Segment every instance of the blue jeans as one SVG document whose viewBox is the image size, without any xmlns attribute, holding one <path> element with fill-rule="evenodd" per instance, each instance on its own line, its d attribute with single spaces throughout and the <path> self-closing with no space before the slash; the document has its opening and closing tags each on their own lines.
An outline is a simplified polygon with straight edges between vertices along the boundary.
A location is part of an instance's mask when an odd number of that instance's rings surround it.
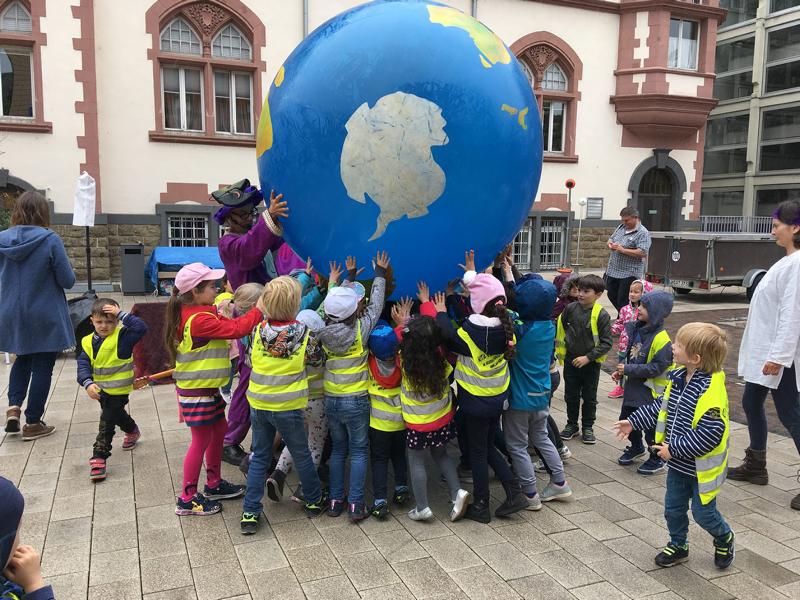
<svg viewBox="0 0 800 600">
<path fill-rule="evenodd" d="M 300 480 L 304 494 L 309 502 L 317 502 L 322 498 L 321 484 L 307 444 L 307 435 L 304 424 L 303 410 L 275 411 L 259 410 L 252 407 L 250 413 L 252 432 L 252 452 L 247 478 L 247 486 L 243 506 L 243 512 L 260 514 L 263 509 L 262 499 L 272 455 L 273 444 L 276 432 L 280 433 L 294 460 L 294 464 Z"/>
<path fill-rule="evenodd" d="M 344 500 L 344 490 L 345 462 L 348 452 L 351 458 L 348 499 L 349 503 L 364 502 L 364 489 L 368 463 L 369 447 L 368 435 L 369 430 L 370 402 L 368 395 L 337 397 L 325 396 L 325 410 L 329 423 L 329 428 L 332 441 L 332 453 L 329 461 L 330 481 L 330 499 L 335 500 Z"/>
<path fill-rule="evenodd" d="M 28 399 L 25 415 L 27 424 L 34 424 L 39 422 L 43 416 L 51 382 L 53 369 L 58 353 L 54 352 L 42 352 L 17 356 L 11 368 L 8 391 L 9 405 L 21 407 L 27 393 Z"/>
<path fill-rule="evenodd" d="M 695 521 L 718 541 L 722 542 L 731 529 L 716 507 L 716 499 L 712 499 L 708 504 L 703 505 L 699 496 L 697 479 L 680 473 L 672 469 L 668 469 L 666 488 L 664 513 L 670 535 L 671 542 L 679 546 L 686 544 L 689 524 L 688 513 L 690 499 L 692 513 Z"/>
</svg>

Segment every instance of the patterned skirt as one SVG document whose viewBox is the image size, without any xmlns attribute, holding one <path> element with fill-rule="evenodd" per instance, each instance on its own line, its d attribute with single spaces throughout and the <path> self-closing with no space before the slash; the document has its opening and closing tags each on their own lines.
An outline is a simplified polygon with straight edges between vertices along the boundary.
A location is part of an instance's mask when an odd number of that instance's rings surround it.
<svg viewBox="0 0 800 600">
<path fill-rule="evenodd" d="M 220 394 L 213 396 L 209 396 L 191 397 L 178 395 L 180 418 L 189 427 L 208 425 L 215 423 L 221 419 L 225 419 L 225 403 Z"/>
<path fill-rule="evenodd" d="M 446 445 L 448 442 L 456 437 L 455 423 L 451 420 L 448 424 L 439 429 L 425 432 L 411 429 L 407 429 L 407 434 L 406 443 L 408 448 L 414 450 L 418 450 Z"/>
</svg>

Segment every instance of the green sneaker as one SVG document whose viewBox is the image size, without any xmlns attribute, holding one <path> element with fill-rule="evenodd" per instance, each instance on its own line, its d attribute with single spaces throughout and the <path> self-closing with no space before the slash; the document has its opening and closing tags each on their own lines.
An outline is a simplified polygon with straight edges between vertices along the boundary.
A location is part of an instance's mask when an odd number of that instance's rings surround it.
<svg viewBox="0 0 800 600">
<path fill-rule="evenodd" d="M 578 425 L 568 423 L 560 433 L 560 437 L 564 440 L 568 440 L 573 438 L 579 431 Z"/>
<path fill-rule="evenodd" d="M 582 443 L 591 445 L 596 444 L 596 438 L 592 428 L 590 427 L 585 427 L 582 431 Z"/>
<path fill-rule="evenodd" d="M 655 558 L 655 563 L 661 567 L 671 567 L 688 560 L 689 555 L 687 543 L 681 546 L 673 544 L 671 541 Z"/>
<path fill-rule="evenodd" d="M 256 533 L 259 527 L 260 515 L 252 513 L 243 512 L 240 522 L 240 530 L 243 535 L 252 535 Z"/>
<path fill-rule="evenodd" d="M 715 566 L 720 569 L 727 569 L 732 563 L 734 559 L 734 534 L 731 530 L 725 537 L 723 542 L 714 541 L 715 555 Z"/>
</svg>

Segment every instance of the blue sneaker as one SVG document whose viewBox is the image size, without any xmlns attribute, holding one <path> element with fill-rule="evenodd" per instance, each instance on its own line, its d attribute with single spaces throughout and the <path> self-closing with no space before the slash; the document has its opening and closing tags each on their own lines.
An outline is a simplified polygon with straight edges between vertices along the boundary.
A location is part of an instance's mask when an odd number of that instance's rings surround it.
<svg viewBox="0 0 800 600">
<path fill-rule="evenodd" d="M 348 515 L 352 522 L 356 522 L 361 521 L 367 518 L 370 513 L 366 506 L 364 502 L 351 502 L 348 506 Z"/>
<path fill-rule="evenodd" d="M 618 459 L 618 464 L 625 466 L 633 464 L 634 460 L 638 459 L 646 454 L 646 450 L 643 445 L 636 447 L 632 446 L 628 446 L 623 453 Z"/>
<path fill-rule="evenodd" d="M 637 468 L 637 473 L 644 475 L 652 475 L 664 471 L 666 467 L 666 463 L 655 453 L 651 453 L 649 458 Z"/>
<path fill-rule="evenodd" d="M 204 495 L 211 500 L 217 500 L 237 498 L 243 495 L 245 491 L 245 486 L 232 484 L 224 480 L 220 480 L 219 484 L 215 487 L 211 488 L 207 485 L 204 486 Z"/>
<path fill-rule="evenodd" d="M 215 514 L 222 511 L 222 505 L 218 502 L 208 498 L 200 494 L 197 494 L 188 501 L 184 501 L 179 497 L 177 498 L 175 514 L 179 516 L 206 516 Z"/>
</svg>

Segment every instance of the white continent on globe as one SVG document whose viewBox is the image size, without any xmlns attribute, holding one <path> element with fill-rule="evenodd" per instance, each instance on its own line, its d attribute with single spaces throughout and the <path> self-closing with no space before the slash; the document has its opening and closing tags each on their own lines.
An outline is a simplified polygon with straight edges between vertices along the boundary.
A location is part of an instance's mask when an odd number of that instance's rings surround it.
<svg viewBox="0 0 800 600">
<path fill-rule="evenodd" d="M 416 218 L 428 214 L 428 207 L 442 195 L 445 185 L 445 173 L 433 158 L 431 147 L 449 143 L 444 129 L 446 122 L 438 105 L 418 96 L 398 91 L 380 98 L 371 109 L 366 101 L 354 112 L 345 125 L 347 133 L 341 153 L 340 166 L 341 177 L 349 197 L 365 205 L 367 194 L 380 208 L 376 229 L 369 241 L 376 239 L 384 233 L 388 224 L 405 216 Z"/>
</svg>

